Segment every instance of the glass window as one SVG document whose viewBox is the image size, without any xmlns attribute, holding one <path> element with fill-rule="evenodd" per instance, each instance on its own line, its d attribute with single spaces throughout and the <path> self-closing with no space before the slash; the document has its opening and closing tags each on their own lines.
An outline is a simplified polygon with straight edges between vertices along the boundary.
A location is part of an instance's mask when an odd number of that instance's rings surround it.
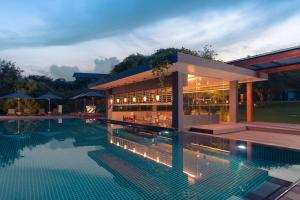
<svg viewBox="0 0 300 200">
<path fill-rule="evenodd" d="M 188 75 L 187 85 L 183 87 L 184 106 L 183 110 L 185 115 L 202 115 L 204 120 L 206 115 L 206 121 L 214 123 L 219 122 L 225 122 L 229 121 L 229 82 L 223 81 L 219 79 L 204 77 L 197 77 L 192 75 Z"/>
</svg>

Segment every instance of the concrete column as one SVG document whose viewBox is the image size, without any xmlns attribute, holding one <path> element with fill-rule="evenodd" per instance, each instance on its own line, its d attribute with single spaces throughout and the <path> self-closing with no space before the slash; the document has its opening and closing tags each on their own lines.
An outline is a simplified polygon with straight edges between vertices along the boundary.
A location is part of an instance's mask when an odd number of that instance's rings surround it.
<svg viewBox="0 0 300 200">
<path fill-rule="evenodd" d="M 247 98 L 246 115 L 246 121 L 248 122 L 252 122 L 253 118 L 253 86 L 252 82 L 247 82 L 246 85 L 246 92 Z"/>
<path fill-rule="evenodd" d="M 178 72 L 173 72 L 172 77 L 172 127 L 177 129 L 178 131 L 182 131 L 183 129 L 183 85 L 184 85 L 186 81 L 185 78 L 186 78 L 185 74 Z"/>
<path fill-rule="evenodd" d="M 229 111 L 230 121 L 231 123 L 235 123 L 237 122 L 238 106 L 238 81 L 231 81 L 230 83 L 229 100 Z"/>
<path fill-rule="evenodd" d="M 112 109 L 113 105 L 110 101 L 112 97 L 112 92 L 111 90 L 107 90 L 106 93 L 106 118 L 108 119 L 112 119 Z"/>
</svg>

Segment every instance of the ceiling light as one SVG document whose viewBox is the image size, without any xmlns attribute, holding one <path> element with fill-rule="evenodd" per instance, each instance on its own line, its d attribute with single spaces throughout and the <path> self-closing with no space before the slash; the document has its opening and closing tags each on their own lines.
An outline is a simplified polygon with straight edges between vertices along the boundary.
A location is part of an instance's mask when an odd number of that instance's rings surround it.
<svg viewBox="0 0 300 200">
<path fill-rule="evenodd" d="M 156 101 L 159 101 L 160 100 L 160 96 L 158 95 L 156 95 Z"/>
</svg>

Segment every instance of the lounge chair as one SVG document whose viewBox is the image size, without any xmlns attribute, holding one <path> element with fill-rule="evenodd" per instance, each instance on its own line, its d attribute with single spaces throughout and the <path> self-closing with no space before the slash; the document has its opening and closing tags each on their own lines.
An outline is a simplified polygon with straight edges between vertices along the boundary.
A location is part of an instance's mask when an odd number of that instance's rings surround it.
<svg viewBox="0 0 300 200">
<path fill-rule="evenodd" d="M 24 109 L 24 115 L 30 115 L 31 114 L 30 109 Z"/>
<path fill-rule="evenodd" d="M 16 115 L 15 109 L 8 109 L 7 115 Z"/>
<path fill-rule="evenodd" d="M 85 110 L 86 108 L 86 113 L 93 114 L 96 112 L 96 106 L 86 106 Z"/>
<path fill-rule="evenodd" d="M 38 115 L 46 115 L 45 109 L 39 109 Z"/>
</svg>

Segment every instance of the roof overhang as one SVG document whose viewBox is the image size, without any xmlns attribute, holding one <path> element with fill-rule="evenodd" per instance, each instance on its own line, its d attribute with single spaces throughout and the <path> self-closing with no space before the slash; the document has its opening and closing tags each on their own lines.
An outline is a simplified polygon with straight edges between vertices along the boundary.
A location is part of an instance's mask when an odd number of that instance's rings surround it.
<svg viewBox="0 0 300 200">
<path fill-rule="evenodd" d="M 287 48 L 289 49 L 283 49 L 266 53 L 248 57 L 236 60 L 230 61 L 229 60 L 228 64 L 232 64 L 237 66 L 242 67 L 256 71 L 267 73 L 274 73 L 278 72 L 296 70 L 300 70 L 300 46 L 296 46 L 298 47 Z"/>
<path fill-rule="evenodd" d="M 185 54 L 178 52 L 176 62 L 174 62 L 168 70 L 166 74 L 167 76 L 174 72 L 179 72 L 187 74 L 192 74 L 196 76 L 199 76 L 215 78 L 227 81 L 239 81 L 240 83 L 245 82 L 250 82 L 267 80 L 267 74 L 263 73 L 256 72 L 252 70 L 247 69 L 224 63 L 223 62 L 204 59 L 199 57 Z M 153 74 L 151 68 L 146 66 L 144 66 L 139 69 L 132 69 L 121 74 L 116 77 L 111 77 L 106 80 L 99 82 L 94 83 L 89 85 L 89 89 L 105 90 L 125 85 L 143 81 L 156 78 Z"/>
</svg>

